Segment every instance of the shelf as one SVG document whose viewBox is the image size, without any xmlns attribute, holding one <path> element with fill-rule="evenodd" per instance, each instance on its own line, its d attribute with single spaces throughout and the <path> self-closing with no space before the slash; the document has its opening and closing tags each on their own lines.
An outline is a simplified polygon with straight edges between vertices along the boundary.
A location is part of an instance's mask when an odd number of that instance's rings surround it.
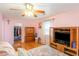
<svg viewBox="0 0 79 59">
<path fill-rule="evenodd" d="M 72 50 L 76 52 L 76 49 L 74 48 L 72 48 L 65 46 L 66 49 L 68 49 Z"/>
<path fill-rule="evenodd" d="M 73 56 L 75 56 L 77 53 L 76 49 L 68 47 L 64 45 L 57 43 L 53 42 L 49 45 L 52 47 L 60 51 L 70 55 Z"/>
<path fill-rule="evenodd" d="M 70 31 L 65 31 L 55 30 L 55 32 L 59 32 L 63 33 L 67 32 L 65 33 L 70 33 Z"/>
<path fill-rule="evenodd" d="M 50 43 L 56 45 L 58 44 L 54 42 L 53 42 Z"/>
<path fill-rule="evenodd" d="M 57 48 L 57 44 L 53 42 L 49 45 L 52 46 L 50 47 Z"/>
<path fill-rule="evenodd" d="M 77 55 L 68 51 L 63 52 L 66 53 L 70 55 L 74 56 Z"/>
<path fill-rule="evenodd" d="M 64 52 L 70 55 L 75 56 L 77 53 L 76 49 L 74 49 L 69 47 L 65 47 Z"/>
<path fill-rule="evenodd" d="M 52 47 L 56 49 L 57 47 L 58 46 L 50 45 Z"/>
</svg>

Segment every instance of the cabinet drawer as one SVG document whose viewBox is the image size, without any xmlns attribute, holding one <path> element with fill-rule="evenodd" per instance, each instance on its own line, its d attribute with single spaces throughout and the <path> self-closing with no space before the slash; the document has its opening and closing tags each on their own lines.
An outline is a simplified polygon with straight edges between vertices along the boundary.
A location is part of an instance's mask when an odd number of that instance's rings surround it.
<svg viewBox="0 0 79 59">
<path fill-rule="evenodd" d="M 64 52 L 64 45 L 62 45 L 58 44 L 57 47 L 57 49 L 63 52 Z"/>
</svg>

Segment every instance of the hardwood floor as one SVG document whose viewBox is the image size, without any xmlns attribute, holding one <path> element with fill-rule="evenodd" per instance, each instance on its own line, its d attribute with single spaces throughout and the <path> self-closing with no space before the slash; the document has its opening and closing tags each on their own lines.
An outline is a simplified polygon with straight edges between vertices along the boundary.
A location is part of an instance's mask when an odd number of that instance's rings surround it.
<svg viewBox="0 0 79 59">
<path fill-rule="evenodd" d="M 13 46 L 15 49 L 16 51 L 18 47 L 19 48 L 25 48 L 27 50 L 34 48 L 41 46 L 42 45 L 34 42 L 35 41 L 30 42 L 26 42 L 22 43 L 19 39 L 17 42 L 16 40 Z"/>
</svg>

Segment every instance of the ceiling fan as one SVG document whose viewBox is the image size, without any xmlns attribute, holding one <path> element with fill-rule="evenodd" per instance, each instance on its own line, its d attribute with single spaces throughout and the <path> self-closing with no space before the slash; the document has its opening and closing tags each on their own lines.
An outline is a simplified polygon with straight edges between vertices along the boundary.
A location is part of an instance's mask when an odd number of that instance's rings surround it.
<svg viewBox="0 0 79 59">
<path fill-rule="evenodd" d="M 35 6 L 33 4 L 29 3 L 26 3 L 24 4 L 25 10 L 22 14 L 22 16 L 31 16 L 38 17 L 38 15 L 42 15 L 40 14 L 45 15 L 45 11 L 41 9 L 35 9 Z M 21 10 L 19 9 L 11 8 L 10 10 Z"/>
</svg>

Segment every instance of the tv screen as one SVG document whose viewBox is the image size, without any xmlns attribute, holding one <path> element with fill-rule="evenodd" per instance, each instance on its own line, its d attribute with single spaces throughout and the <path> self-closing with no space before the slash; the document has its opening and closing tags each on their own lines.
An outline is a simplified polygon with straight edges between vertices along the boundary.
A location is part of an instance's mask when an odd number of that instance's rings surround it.
<svg viewBox="0 0 79 59">
<path fill-rule="evenodd" d="M 70 33 L 62 32 L 55 32 L 55 36 L 56 42 L 63 44 L 65 44 L 69 46 L 70 44 Z"/>
</svg>

